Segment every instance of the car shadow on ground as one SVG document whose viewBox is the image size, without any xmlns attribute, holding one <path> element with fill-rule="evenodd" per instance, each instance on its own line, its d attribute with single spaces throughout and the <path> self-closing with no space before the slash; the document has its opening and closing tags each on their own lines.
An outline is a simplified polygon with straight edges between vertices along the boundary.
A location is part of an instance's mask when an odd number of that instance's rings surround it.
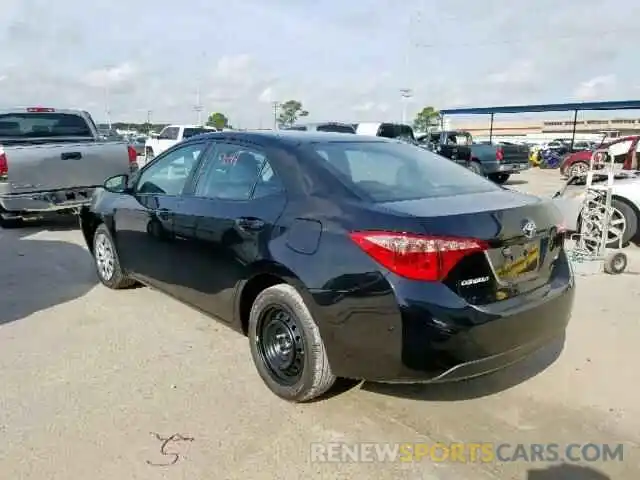
<svg viewBox="0 0 640 480">
<path fill-rule="evenodd" d="M 0 318 L 0 325 L 22 319 L 34 313 L 81 297 L 93 288 L 98 282 L 91 258 L 82 246 L 65 241 L 27 238 L 42 231 L 70 231 L 78 228 L 77 218 L 62 218 L 27 222 L 24 227 L 6 230 L 0 229 Z"/>
<path fill-rule="evenodd" d="M 335 396 L 348 390 L 361 383 L 361 389 L 373 393 L 415 400 L 430 401 L 462 401 L 489 396 L 509 389 L 522 383 L 544 371 L 558 359 L 564 347 L 566 337 L 562 336 L 525 359 L 517 363 L 496 372 L 471 379 L 454 382 L 423 384 L 388 384 L 342 380 L 328 393 L 329 397 Z"/>
<path fill-rule="evenodd" d="M 568 464 L 560 464 L 541 469 L 532 469 L 527 472 L 526 480 L 611 480 L 611 477 L 598 470 L 591 467 Z"/>
<path fill-rule="evenodd" d="M 503 185 L 507 186 L 511 186 L 524 185 L 530 183 L 526 180 L 520 179 L 510 179 Z"/>
</svg>

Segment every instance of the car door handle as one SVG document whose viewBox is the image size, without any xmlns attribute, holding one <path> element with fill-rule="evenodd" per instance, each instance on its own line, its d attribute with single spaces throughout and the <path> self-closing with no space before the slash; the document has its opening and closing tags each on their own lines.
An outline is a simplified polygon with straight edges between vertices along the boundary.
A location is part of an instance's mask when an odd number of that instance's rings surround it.
<svg viewBox="0 0 640 480">
<path fill-rule="evenodd" d="M 236 220 L 236 225 L 241 229 L 247 231 L 257 231 L 261 230 L 264 226 L 265 222 L 257 218 L 251 217 L 242 217 L 237 219 Z"/>
<path fill-rule="evenodd" d="M 166 208 L 161 208 L 159 209 L 153 210 L 157 217 L 163 220 L 168 220 L 169 218 L 170 210 Z"/>
<path fill-rule="evenodd" d="M 60 156 L 61 160 L 77 160 L 82 158 L 82 153 L 80 152 L 63 152 Z"/>
</svg>

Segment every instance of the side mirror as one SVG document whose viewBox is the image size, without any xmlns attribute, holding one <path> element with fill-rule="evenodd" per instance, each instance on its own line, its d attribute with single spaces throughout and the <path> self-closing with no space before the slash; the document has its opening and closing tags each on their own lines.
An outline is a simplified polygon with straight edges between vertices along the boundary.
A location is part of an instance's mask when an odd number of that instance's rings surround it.
<svg viewBox="0 0 640 480">
<path fill-rule="evenodd" d="M 103 185 L 104 189 L 110 192 L 117 193 L 127 193 L 129 190 L 129 176 L 125 174 L 121 174 L 110 177 L 105 181 Z"/>
</svg>

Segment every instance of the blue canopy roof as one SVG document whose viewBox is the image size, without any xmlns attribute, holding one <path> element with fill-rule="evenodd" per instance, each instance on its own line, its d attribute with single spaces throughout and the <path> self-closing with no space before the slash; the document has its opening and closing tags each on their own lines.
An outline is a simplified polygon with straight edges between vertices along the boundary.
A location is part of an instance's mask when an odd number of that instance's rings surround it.
<svg viewBox="0 0 640 480">
<path fill-rule="evenodd" d="M 439 112 L 443 115 L 487 115 L 494 114 L 546 112 L 585 111 L 635 110 L 640 110 L 640 100 L 630 100 L 628 101 L 588 102 L 572 103 L 513 106 L 486 107 L 480 108 L 470 108 L 444 109 Z"/>
</svg>

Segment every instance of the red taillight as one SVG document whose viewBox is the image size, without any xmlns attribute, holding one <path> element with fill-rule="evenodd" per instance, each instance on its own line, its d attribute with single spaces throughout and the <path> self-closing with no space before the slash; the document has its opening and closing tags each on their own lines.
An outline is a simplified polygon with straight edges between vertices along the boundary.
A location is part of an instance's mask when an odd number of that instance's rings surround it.
<svg viewBox="0 0 640 480">
<path fill-rule="evenodd" d="M 499 162 L 503 161 L 504 157 L 504 152 L 502 148 L 498 147 L 496 150 L 496 160 Z"/>
<path fill-rule="evenodd" d="M 0 181 L 7 181 L 8 179 L 8 162 L 6 154 L 2 151 L 0 149 Z"/>
<path fill-rule="evenodd" d="M 55 112 L 55 109 L 51 108 L 39 107 L 31 107 L 26 109 L 28 113 L 51 113 Z"/>
<path fill-rule="evenodd" d="M 383 266 L 398 275 L 412 280 L 431 281 L 443 281 L 455 265 L 465 257 L 471 254 L 484 251 L 488 248 L 486 242 L 475 239 L 424 235 L 376 231 L 359 231 L 350 233 L 351 239 L 366 253 Z"/>
<path fill-rule="evenodd" d="M 132 164 L 137 163 L 137 153 L 134 147 L 130 146 L 127 147 L 129 164 Z"/>
</svg>

